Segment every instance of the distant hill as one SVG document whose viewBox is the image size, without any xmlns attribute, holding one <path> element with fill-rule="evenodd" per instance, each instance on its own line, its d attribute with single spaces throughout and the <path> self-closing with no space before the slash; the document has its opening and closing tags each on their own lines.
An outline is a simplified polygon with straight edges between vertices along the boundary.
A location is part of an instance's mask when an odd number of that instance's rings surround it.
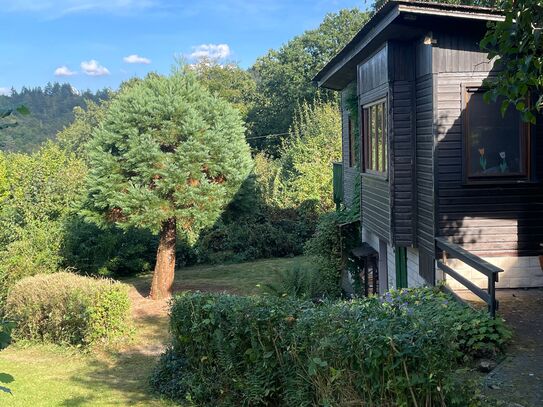
<svg viewBox="0 0 543 407">
<path fill-rule="evenodd" d="M 36 150 L 45 140 L 54 139 L 57 133 L 74 120 L 73 111 L 75 106 L 85 107 L 87 100 L 99 101 L 109 98 L 108 89 L 100 90 L 94 93 L 87 91 L 81 93 L 69 84 L 49 83 L 44 87 L 30 88 L 23 87 L 20 92 L 13 90 L 11 96 L 0 96 L 0 109 L 9 108 L 25 105 L 30 111 L 30 115 L 16 118 L 20 125 L 0 131 L 0 150 L 14 152 L 30 152 Z"/>
</svg>

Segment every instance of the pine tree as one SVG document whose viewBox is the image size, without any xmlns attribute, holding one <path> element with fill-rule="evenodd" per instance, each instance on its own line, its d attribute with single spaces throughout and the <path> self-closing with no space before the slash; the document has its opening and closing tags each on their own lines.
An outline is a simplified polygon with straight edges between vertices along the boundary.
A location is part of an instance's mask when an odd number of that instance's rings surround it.
<svg viewBox="0 0 543 407">
<path fill-rule="evenodd" d="M 159 235 L 159 244 L 150 298 L 159 299 L 170 296 L 174 277 L 176 236 L 195 242 L 200 231 L 214 223 L 249 173 L 251 165 L 250 150 L 244 139 L 244 127 L 238 112 L 226 102 L 209 93 L 187 69 L 180 69 L 168 77 L 151 74 L 144 80 L 125 87 L 109 106 L 103 123 L 96 131 L 89 147 L 88 208 L 85 213 L 88 217 L 126 227 L 146 228 Z"/>
</svg>

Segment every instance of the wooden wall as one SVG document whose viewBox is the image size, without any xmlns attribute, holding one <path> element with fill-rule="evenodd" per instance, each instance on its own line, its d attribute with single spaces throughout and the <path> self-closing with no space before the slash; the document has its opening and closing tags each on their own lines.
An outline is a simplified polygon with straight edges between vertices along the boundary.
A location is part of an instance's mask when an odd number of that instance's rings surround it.
<svg viewBox="0 0 543 407">
<path fill-rule="evenodd" d="M 462 150 L 463 143 L 462 100 L 462 84 L 479 83 L 489 75 L 490 66 L 486 58 L 486 54 L 480 51 L 475 39 L 468 39 L 445 33 L 436 33 L 437 44 L 434 48 L 433 69 L 438 72 L 436 93 L 437 105 L 435 120 L 436 124 L 437 158 L 437 203 L 437 235 L 448 237 L 468 250 L 480 255 L 491 256 L 543 254 L 540 245 L 543 241 L 543 188 L 540 182 L 543 178 L 543 117 L 538 119 L 540 124 L 532 129 L 532 183 L 501 184 L 491 185 L 468 185 L 464 183 L 462 168 L 464 161 Z"/>
<path fill-rule="evenodd" d="M 361 201 L 363 217 L 362 222 L 363 226 L 369 230 L 375 233 L 382 239 L 388 242 L 392 241 L 391 240 L 390 187 L 388 179 L 369 174 L 361 173 Z M 370 57 L 359 65 L 357 71 L 359 99 L 360 106 L 373 102 L 389 95 L 388 70 L 388 49 L 386 45 Z M 390 113 L 390 104 L 388 104 Z"/>
<path fill-rule="evenodd" d="M 358 91 L 360 95 L 364 95 L 378 88 L 382 85 L 388 82 L 388 48 L 386 43 L 382 48 L 360 64 L 357 69 L 358 87 Z"/>
<path fill-rule="evenodd" d="M 431 45 L 424 45 L 422 39 L 416 46 L 416 79 L 415 88 L 416 110 L 416 176 L 415 180 L 417 208 L 416 214 L 417 242 L 420 252 L 433 256 L 435 251 L 435 218 L 434 195 L 434 88 L 435 81 L 431 66 L 432 50 Z M 421 275 L 427 275 L 430 271 L 421 269 L 426 262 L 419 262 Z"/>
<path fill-rule="evenodd" d="M 389 42 L 389 75 L 391 118 L 389 125 L 390 148 L 389 152 L 390 160 L 391 208 L 392 243 L 396 246 L 408 247 L 414 244 L 414 233 L 415 229 L 414 220 L 416 206 L 414 200 L 414 187 L 413 180 L 415 176 L 414 157 L 414 143 L 415 137 L 414 118 L 415 114 L 414 103 L 414 48 L 411 43 L 398 42 Z"/>
</svg>

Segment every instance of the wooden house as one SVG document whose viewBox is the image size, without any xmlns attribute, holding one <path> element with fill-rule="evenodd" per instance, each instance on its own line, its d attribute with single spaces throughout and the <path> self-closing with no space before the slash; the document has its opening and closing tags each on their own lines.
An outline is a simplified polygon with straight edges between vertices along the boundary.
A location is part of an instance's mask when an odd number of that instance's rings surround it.
<svg viewBox="0 0 543 407">
<path fill-rule="evenodd" d="M 543 117 L 537 117 L 537 125 L 529 125 L 521 121 L 520 114 L 511 108 L 503 118 L 500 112 L 501 102 L 487 104 L 483 100 L 483 80 L 493 75 L 496 69 L 478 45 L 487 30 L 487 22 L 503 20 L 499 11 L 487 8 L 398 0 L 383 5 L 359 32 L 314 78 L 319 87 L 341 91 L 343 115 L 343 201 L 346 206 L 351 205 L 356 186 L 360 186 L 362 240 L 370 244 L 379 253 L 379 276 L 381 291 L 400 286 L 410 287 L 436 283 L 445 276 L 452 286 L 507 287 L 543 286 L 542 255 L 543 227 Z"/>
</svg>

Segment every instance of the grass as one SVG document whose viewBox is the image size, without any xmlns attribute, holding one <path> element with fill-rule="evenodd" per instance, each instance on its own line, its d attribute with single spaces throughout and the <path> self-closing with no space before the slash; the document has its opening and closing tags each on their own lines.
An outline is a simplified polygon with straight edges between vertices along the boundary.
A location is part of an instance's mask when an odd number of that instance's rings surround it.
<svg viewBox="0 0 543 407">
<path fill-rule="evenodd" d="M 10 388 L 14 396 L 0 392 L 0 405 L 17 407 L 38 406 L 167 406 L 172 404 L 152 396 L 148 384 L 148 378 L 168 338 L 167 325 L 167 303 L 144 299 L 151 280 L 150 274 L 122 280 L 133 287 L 131 294 L 135 331 L 134 339 L 119 349 L 89 353 L 84 353 L 74 349 L 66 349 L 50 345 L 13 345 L 0 352 L 0 384 Z M 175 289 L 180 290 L 192 289 L 196 290 L 225 291 L 242 294 L 254 294 L 260 291 L 256 284 L 273 282 L 279 271 L 291 268 L 306 261 L 303 257 L 294 258 L 265 260 L 239 264 L 200 266 L 181 269 L 176 272 Z"/>
<path fill-rule="evenodd" d="M 146 379 L 151 373 L 156 357 L 144 354 L 92 355 L 77 354 L 51 346 L 34 346 L 27 348 L 12 347 L 2 351 L 0 357 L 0 371 L 6 377 L 10 377 L 12 381 L 4 385 L 13 391 L 13 396 L 6 394 L 0 394 L 0 405 L 19 406 L 165 406 L 169 404 L 153 398 L 150 394 Z"/>
<path fill-rule="evenodd" d="M 177 270 L 174 284 L 176 290 L 226 291 L 239 294 L 259 294 L 261 290 L 257 284 L 274 282 L 278 273 L 282 270 L 290 269 L 298 265 L 307 264 L 308 260 L 300 256 L 292 258 L 278 258 L 245 263 L 195 266 Z M 124 280 L 124 281 L 137 287 L 141 292 L 146 293 L 150 286 L 152 275 L 150 274 Z"/>
</svg>

